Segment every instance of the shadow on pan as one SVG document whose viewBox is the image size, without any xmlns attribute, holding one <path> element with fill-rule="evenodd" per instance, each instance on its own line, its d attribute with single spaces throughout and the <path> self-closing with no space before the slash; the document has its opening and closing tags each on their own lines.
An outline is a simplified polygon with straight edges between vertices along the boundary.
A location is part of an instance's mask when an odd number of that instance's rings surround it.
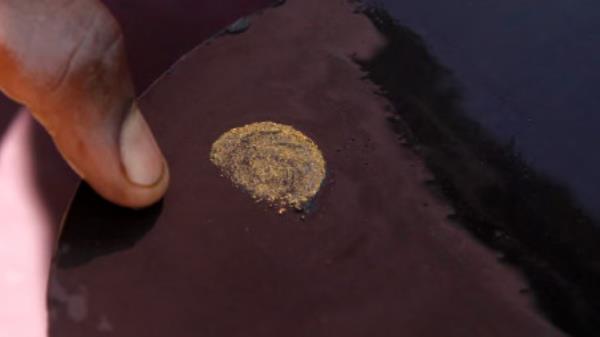
<svg viewBox="0 0 600 337">
<path fill-rule="evenodd" d="M 577 203 L 567 188 L 531 169 L 514 149 L 513 144 L 500 144 L 476 122 L 469 118 L 462 108 L 461 90 L 451 72 L 438 62 L 432 55 L 419 35 L 408 28 L 400 25 L 383 9 L 376 7 L 366 7 L 362 10 L 388 40 L 388 46 L 368 62 L 357 61 L 367 73 L 367 78 L 380 86 L 380 93 L 392 102 L 395 113 L 389 124 L 394 130 L 407 137 L 406 142 L 422 155 L 435 177 L 430 186 L 451 202 L 456 212 L 452 218 L 489 246 L 504 253 L 503 261 L 519 267 L 524 273 L 532 288 L 521 292 L 532 292 L 539 306 L 552 322 L 566 332 L 575 336 L 600 336 L 600 231 L 600 227 Z"/>
<path fill-rule="evenodd" d="M 136 244 L 142 237 L 152 229 L 162 211 L 163 202 L 161 201 L 147 208 L 136 210 L 117 206 L 105 200 L 100 196 L 86 183 L 82 183 L 77 191 L 63 224 L 63 231 L 61 235 L 55 262 L 59 268 L 70 268 L 82 265 L 97 257 L 109 254 L 130 248 Z"/>
</svg>

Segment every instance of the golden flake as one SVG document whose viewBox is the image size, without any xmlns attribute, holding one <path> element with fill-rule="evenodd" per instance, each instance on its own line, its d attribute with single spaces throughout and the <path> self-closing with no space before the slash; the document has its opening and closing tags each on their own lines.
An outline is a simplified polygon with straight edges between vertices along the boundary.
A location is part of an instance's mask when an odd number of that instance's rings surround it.
<svg viewBox="0 0 600 337">
<path fill-rule="evenodd" d="M 301 210 L 317 193 L 325 176 L 325 161 L 321 152 L 316 144 L 309 138 L 299 131 L 290 126 L 269 122 L 259 122 L 229 130 L 213 143 L 209 159 L 236 185 L 248 191 L 255 200 L 266 201 L 278 207 L 293 207 Z"/>
</svg>

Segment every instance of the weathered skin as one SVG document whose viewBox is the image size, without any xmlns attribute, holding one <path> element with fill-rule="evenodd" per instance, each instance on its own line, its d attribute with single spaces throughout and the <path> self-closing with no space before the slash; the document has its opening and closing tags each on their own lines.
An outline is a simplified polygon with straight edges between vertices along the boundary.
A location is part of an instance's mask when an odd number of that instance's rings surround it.
<svg viewBox="0 0 600 337">
<path fill-rule="evenodd" d="M 167 167 L 147 125 L 141 116 L 134 99 L 134 91 L 125 54 L 123 36 L 118 24 L 101 2 L 94 0 L 1 0 L 0 8 L 0 89 L 10 97 L 27 106 L 50 134 L 61 153 L 79 175 L 86 179 L 100 194 L 112 201 L 126 206 L 141 207 L 156 201 L 163 195 L 168 185 L 169 177 Z M 132 173 L 148 173 L 142 180 L 132 178 Z M 128 127 L 136 132 L 135 136 L 129 137 L 125 136 Z M 137 145 L 132 147 L 123 145 L 129 142 Z"/>
</svg>

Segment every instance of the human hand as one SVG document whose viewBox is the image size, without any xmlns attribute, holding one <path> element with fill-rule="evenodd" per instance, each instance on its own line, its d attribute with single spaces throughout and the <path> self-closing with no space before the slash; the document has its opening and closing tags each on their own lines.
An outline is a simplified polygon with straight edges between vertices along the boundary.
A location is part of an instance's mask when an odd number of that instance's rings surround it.
<svg viewBox="0 0 600 337">
<path fill-rule="evenodd" d="M 105 7 L 98 0 L 0 0 L 0 89 L 10 97 L 26 106 L 51 135 L 60 152 L 74 170 L 105 198 L 118 204 L 130 207 L 143 207 L 160 199 L 165 193 L 169 180 L 168 168 L 149 128 L 136 105 L 133 86 L 126 60 L 122 33 L 117 23 Z"/>
</svg>

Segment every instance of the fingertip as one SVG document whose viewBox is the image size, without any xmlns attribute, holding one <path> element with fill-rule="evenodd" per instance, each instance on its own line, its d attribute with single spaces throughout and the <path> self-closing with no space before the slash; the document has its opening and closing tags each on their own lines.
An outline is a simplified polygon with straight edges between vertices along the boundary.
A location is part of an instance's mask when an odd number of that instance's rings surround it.
<svg viewBox="0 0 600 337">
<path fill-rule="evenodd" d="M 139 110 L 138 106 L 134 103 L 128 114 L 125 118 L 121 127 L 119 143 L 120 153 L 122 163 L 125 174 L 131 183 L 143 187 L 150 187 L 156 184 L 161 180 L 165 170 L 166 165 L 165 160 L 151 131 L 147 123 Z"/>
<path fill-rule="evenodd" d="M 55 136 L 55 141 L 63 156 L 76 173 L 102 196 L 106 199 L 121 206 L 132 208 L 143 208 L 159 201 L 166 193 L 170 180 L 170 174 L 168 165 L 150 128 L 135 103 L 122 118 L 115 119 L 117 132 L 112 132 L 110 127 L 93 124 L 82 127 L 70 128 L 64 128 Z"/>
<path fill-rule="evenodd" d="M 109 201 L 120 206 L 136 209 L 144 208 L 152 205 L 160 201 L 166 195 L 170 181 L 170 173 L 167 164 L 165 163 L 162 173 L 158 181 L 151 185 L 143 186 L 130 182 L 127 178 L 113 180 L 112 182 L 107 182 L 89 179 L 84 179 L 95 190 L 103 197 Z"/>
</svg>

